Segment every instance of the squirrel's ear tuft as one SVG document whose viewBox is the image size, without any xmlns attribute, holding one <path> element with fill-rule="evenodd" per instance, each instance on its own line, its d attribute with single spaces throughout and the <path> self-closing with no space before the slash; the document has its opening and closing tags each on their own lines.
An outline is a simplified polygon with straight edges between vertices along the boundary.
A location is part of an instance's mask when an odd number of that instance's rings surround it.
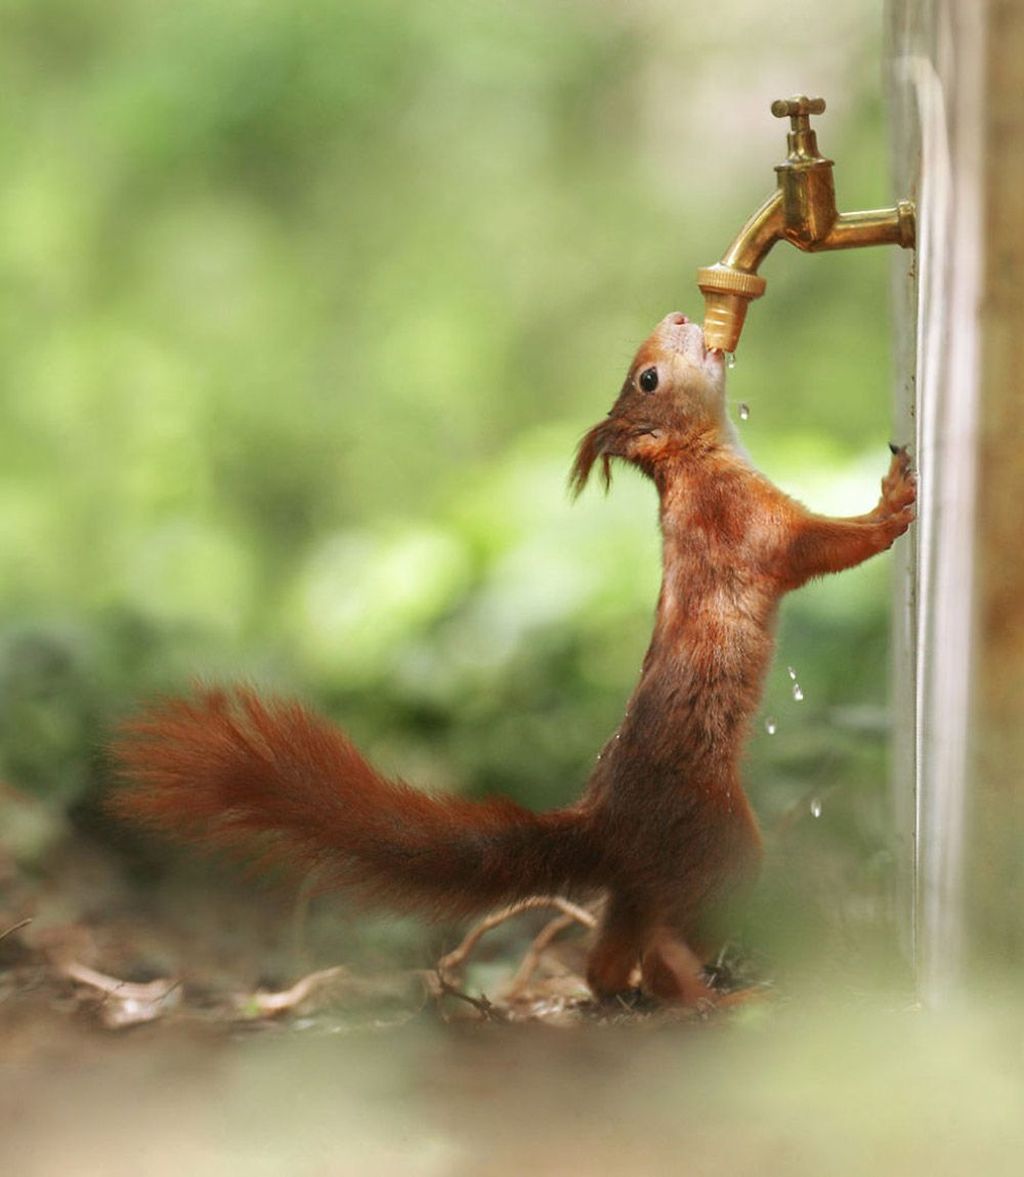
<svg viewBox="0 0 1024 1177">
<path fill-rule="evenodd" d="M 603 422 L 589 431 L 581 440 L 577 449 L 576 457 L 569 478 L 569 486 L 571 497 L 575 500 L 587 484 L 591 471 L 596 460 L 600 457 L 602 464 L 602 478 L 606 493 L 611 483 L 611 457 L 605 450 L 605 423 Z"/>
</svg>

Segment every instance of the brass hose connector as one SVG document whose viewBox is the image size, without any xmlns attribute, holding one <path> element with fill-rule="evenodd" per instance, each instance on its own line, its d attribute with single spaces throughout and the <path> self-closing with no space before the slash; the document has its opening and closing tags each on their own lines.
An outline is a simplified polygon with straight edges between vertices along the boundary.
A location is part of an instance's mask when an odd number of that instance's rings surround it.
<svg viewBox="0 0 1024 1177">
<path fill-rule="evenodd" d="M 732 268 L 720 262 L 713 266 L 698 268 L 697 277 L 699 288 L 704 295 L 705 303 L 704 329 L 707 346 L 730 352 L 734 351 L 744 323 L 749 303 L 763 295 L 768 282 L 759 275 Z"/>
</svg>

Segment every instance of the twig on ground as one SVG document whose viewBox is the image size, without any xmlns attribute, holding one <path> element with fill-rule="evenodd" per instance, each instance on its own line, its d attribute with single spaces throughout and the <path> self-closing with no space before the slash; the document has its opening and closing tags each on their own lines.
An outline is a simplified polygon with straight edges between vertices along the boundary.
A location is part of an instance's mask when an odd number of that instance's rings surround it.
<svg viewBox="0 0 1024 1177">
<path fill-rule="evenodd" d="M 489 1000 L 485 995 L 475 997 L 459 989 L 438 972 L 436 976 L 435 1000 L 439 1003 L 442 998 L 449 996 L 468 1004 L 476 1010 L 485 1021 L 504 1024 L 509 1021 L 508 1014 Z"/>
<path fill-rule="evenodd" d="M 164 978 L 145 983 L 131 983 L 99 972 L 76 961 L 57 962 L 58 969 L 65 977 L 105 995 L 99 1007 L 100 1017 L 109 1028 L 119 1028 L 156 1020 L 178 1004 L 180 997 L 180 982 Z"/>
<path fill-rule="evenodd" d="M 0 933 L 0 941 L 13 934 L 32 923 L 31 916 L 18 922 Z"/>
<path fill-rule="evenodd" d="M 457 947 L 442 957 L 437 966 L 438 975 L 446 984 L 453 984 L 458 972 L 487 932 L 525 911 L 554 906 L 564 914 L 541 931 L 537 939 L 544 936 L 553 923 L 566 917 L 568 922 L 553 930 L 537 952 L 542 951 L 552 937 L 572 922 L 578 922 L 589 928 L 596 926 L 595 917 L 583 907 L 557 896 L 544 896 L 527 898 L 487 916 L 474 925 Z M 525 964 L 534 950 L 535 940 L 514 979 L 513 984 L 518 980 Z M 536 965 L 535 961 L 528 970 L 531 974 Z"/>
<path fill-rule="evenodd" d="M 236 999 L 239 1006 L 254 1010 L 260 1016 L 271 1016 L 291 1010 L 306 1000 L 317 991 L 342 978 L 348 979 L 351 975 L 348 969 L 343 966 L 335 966 L 315 971 L 302 978 L 286 990 L 269 992 L 263 991 L 241 995 Z"/>
<path fill-rule="evenodd" d="M 570 913 L 563 913 L 548 922 L 540 932 L 535 936 L 505 991 L 505 996 L 509 999 L 513 999 L 519 995 L 529 982 L 540 963 L 541 956 L 558 934 L 578 921 L 577 915 Z"/>
</svg>

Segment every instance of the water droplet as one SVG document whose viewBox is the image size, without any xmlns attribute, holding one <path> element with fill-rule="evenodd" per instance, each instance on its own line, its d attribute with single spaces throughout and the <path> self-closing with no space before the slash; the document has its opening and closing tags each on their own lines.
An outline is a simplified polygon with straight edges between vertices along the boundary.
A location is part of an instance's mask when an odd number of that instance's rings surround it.
<svg viewBox="0 0 1024 1177">
<path fill-rule="evenodd" d="M 748 420 L 750 416 L 750 409 L 748 404 L 744 403 L 739 403 L 738 410 L 739 418 L 744 421 Z"/>
<path fill-rule="evenodd" d="M 822 805 L 820 799 L 814 797 L 810 802 L 810 806 L 809 806 L 811 815 L 815 818 L 820 818 L 822 811 Z"/>
<path fill-rule="evenodd" d="M 797 680 L 794 668 L 790 666 L 787 670 L 792 683 L 792 693 L 794 701 L 799 702 L 804 700 L 804 694 Z"/>
<path fill-rule="evenodd" d="M 731 369 L 735 368 L 736 364 L 736 358 L 734 353 L 730 352 L 726 354 L 726 363 L 728 368 Z"/>
<path fill-rule="evenodd" d="M 772 736 L 777 732 L 777 725 L 774 718 L 768 717 L 765 721 L 765 729 L 768 735 Z"/>
</svg>

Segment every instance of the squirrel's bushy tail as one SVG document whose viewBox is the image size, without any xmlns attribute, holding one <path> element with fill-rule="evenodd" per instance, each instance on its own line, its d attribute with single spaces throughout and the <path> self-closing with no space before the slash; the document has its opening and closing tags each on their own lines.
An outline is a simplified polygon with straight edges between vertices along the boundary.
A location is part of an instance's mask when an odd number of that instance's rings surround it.
<svg viewBox="0 0 1024 1177">
<path fill-rule="evenodd" d="M 210 846 L 227 848 L 257 862 L 316 872 L 325 885 L 348 888 L 364 899 L 399 910 L 438 916 L 465 915 L 530 895 L 576 893 L 599 885 L 600 867 L 581 814 L 569 809 L 538 815 L 502 798 L 479 802 L 420 791 L 377 774 L 340 730 L 297 703 L 263 699 L 246 688 L 201 691 L 194 699 L 163 700 L 123 725 L 112 749 L 125 784 L 110 801 L 114 812 L 152 828 Z"/>
</svg>

